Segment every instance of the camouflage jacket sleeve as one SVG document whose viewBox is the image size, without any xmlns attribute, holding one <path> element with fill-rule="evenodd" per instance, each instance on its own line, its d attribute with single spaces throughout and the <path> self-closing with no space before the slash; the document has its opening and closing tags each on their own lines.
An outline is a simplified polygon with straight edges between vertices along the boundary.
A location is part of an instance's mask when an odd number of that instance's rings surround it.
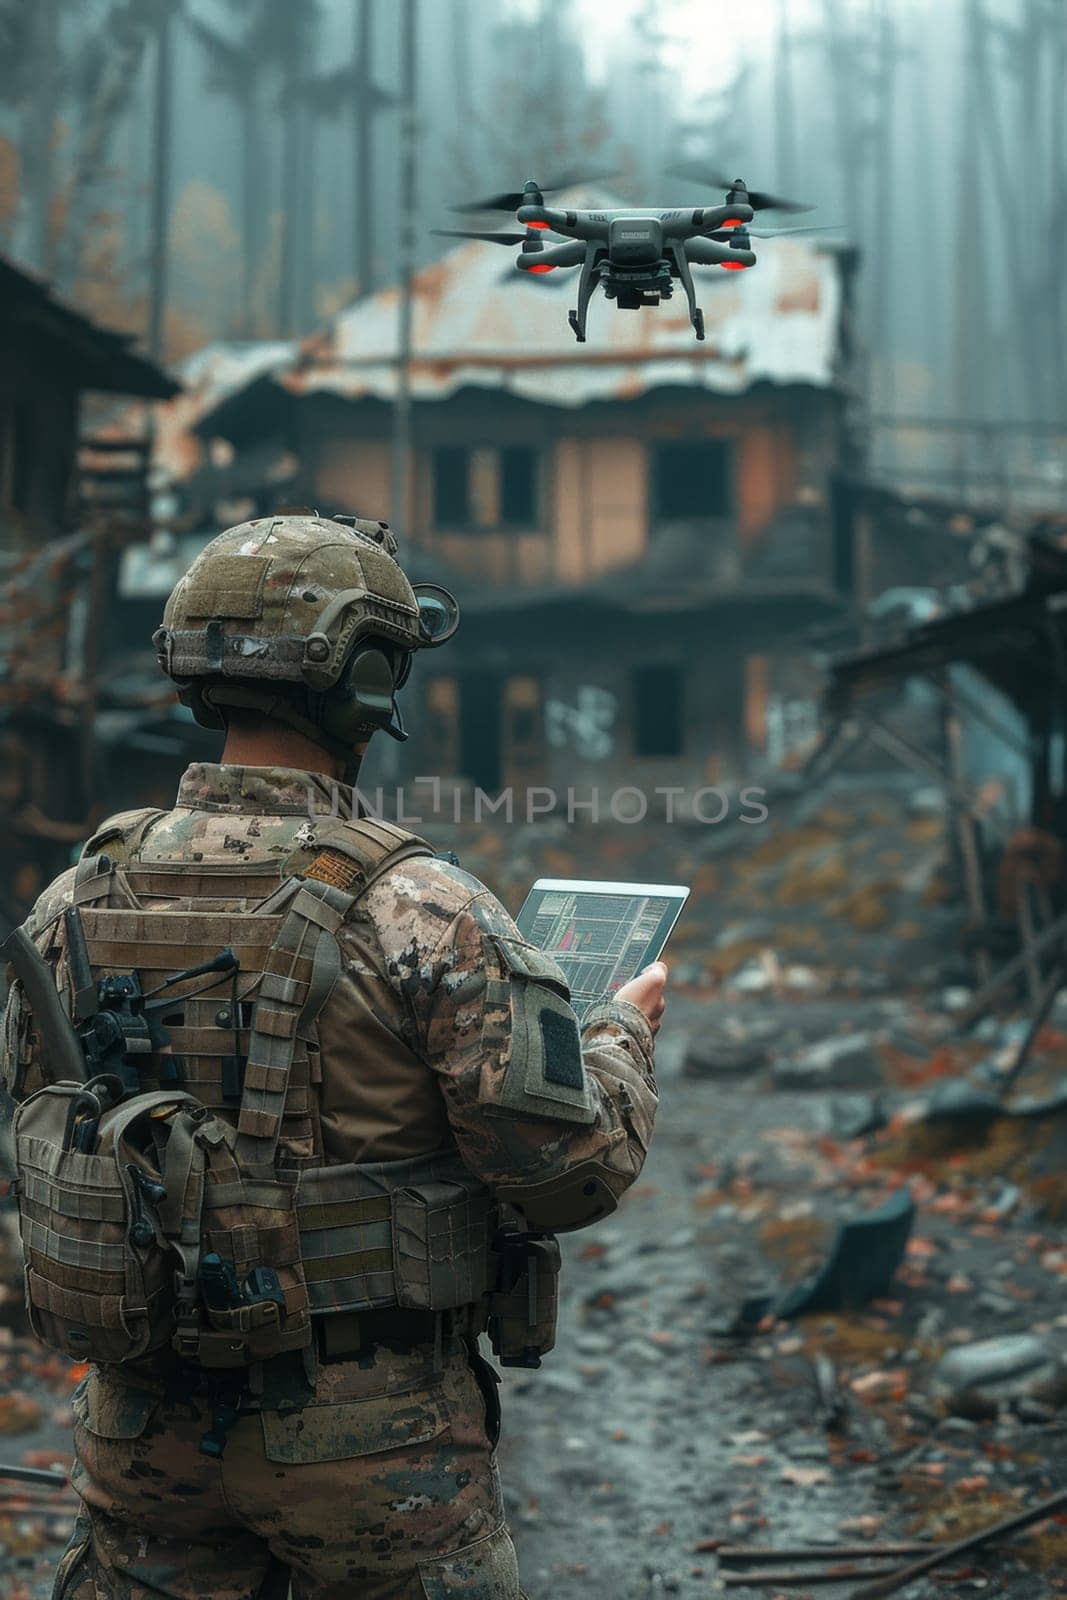
<svg viewBox="0 0 1067 1600">
<path fill-rule="evenodd" d="M 585 1226 L 610 1212 L 640 1171 L 647 1151 L 657 1102 L 651 1029 L 640 1010 L 626 1003 L 599 1002 L 587 1015 L 580 1034 L 560 969 L 553 960 L 527 943 L 496 898 L 466 874 L 433 862 L 431 869 L 442 881 L 432 898 L 421 897 L 418 934 L 407 947 L 406 992 L 416 1048 L 439 1078 L 453 1135 L 466 1164 L 502 1198 L 520 1208 L 530 1225 L 560 1230 Z"/>
</svg>

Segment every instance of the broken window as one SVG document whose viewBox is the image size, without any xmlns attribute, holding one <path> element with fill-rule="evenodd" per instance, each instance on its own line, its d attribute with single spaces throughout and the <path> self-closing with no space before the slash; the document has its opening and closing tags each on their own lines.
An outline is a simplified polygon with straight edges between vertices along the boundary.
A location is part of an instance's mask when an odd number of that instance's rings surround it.
<svg viewBox="0 0 1067 1600">
<path fill-rule="evenodd" d="M 730 476 L 732 452 L 729 442 L 719 439 L 700 439 L 659 443 L 655 448 L 653 467 L 654 501 L 657 516 L 664 521 L 729 516 L 731 509 Z"/>
<path fill-rule="evenodd" d="M 683 731 L 682 708 L 683 681 L 681 667 L 670 663 L 639 666 L 633 669 L 632 684 L 633 747 L 635 756 L 678 756 L 683 754 Z"/>
<path fill-rule="evenodd" d="M 527 528 L 536 524 L 538 505 L 538 453 L 530 446 L 478 447 L 439 446 L 434 450 L 432 459 L 434 524 L 438 527 L 474 530 L 495 530 L 501 528 Z"/>
<path fill-rule="evenodd" d="M 470 454 L 464 447 L 440 446 L 433 451 L 433 504 L 435 525 L 441 527 L 460 526 L 471 522 L 470 488 Z"/>
</svg>

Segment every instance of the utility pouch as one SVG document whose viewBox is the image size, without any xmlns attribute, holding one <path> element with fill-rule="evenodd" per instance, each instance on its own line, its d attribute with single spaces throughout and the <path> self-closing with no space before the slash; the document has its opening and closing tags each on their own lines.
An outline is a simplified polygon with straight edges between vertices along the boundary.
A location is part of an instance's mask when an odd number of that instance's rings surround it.
<svg viewBox="0 0 1067 1600">
<path fill-rule="evenodd" d="M 542 1356 L 554 1349 L 558 1312 L 558 1285 L 561 1260 L 558 1242 L 553 1234 L 524 1232 L 512 1224 L 501 1229 L 493 1244 L 498 1266 L 496 1285 L 490 1296 L 488 1330 L 491 1346 L 502 1366 L 540 1367 Z"/>
<path fill-rule="evenodd" d="M 279 1174 L 257 1176 L 243 1171 L 234 1151 L 235 1134 L 229 1126 L 216 1121 L 197 1136 L 206 1148 L 201 1211 L 192 1250 L 184 1255 L 185 1280 L 180 1290 L 173 1346 L 179 1354 L 208 1368 L 240 1368 L 310 1344 L 311 1336 L 310 1314 L 295 1208 L 296 1177 Z"/>
<path fill-rule="evenodd" d="M 173 1328 L 174 1255 L 160 1224 L 160 1208 L 166 1196 L 163 1159 L 173 1119 L 194 1102 L 181 1092 L 147 1094 L 116 1105 L 122 1087 L 115 1078 L 103 1077 L 82 1085 L 63 1083 L 43 1088 L 15 1110 L 14 1125 L 20 1229 L 24 1251 L 26 1299 L 31 1327 L 38 1338 L 70 1359 L 107 1363 L 131 1361 L 165 1344 Z"/>
</svg>

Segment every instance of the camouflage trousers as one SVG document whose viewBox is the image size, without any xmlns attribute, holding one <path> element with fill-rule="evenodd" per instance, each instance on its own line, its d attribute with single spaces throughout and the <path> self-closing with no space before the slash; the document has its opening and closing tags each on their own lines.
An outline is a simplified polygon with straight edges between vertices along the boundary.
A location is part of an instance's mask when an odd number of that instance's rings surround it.
<svg viewBox="0 0 1067 1600">
<path fill-rule="evenodd" d="M 311 1401 L 298 1409 L 268 1409 L 240 1415 L 230 1429 L 221 1460 L 204 1453 L 199 1444 L 213 1422 L 209 1398 L 93 1369 L 75 1396 L 75 1467 L 72 1480 L 84 1504 L 73 1539 L 57 1570 L 52 1600 L 283 1600 L 291 1587 L 292 1600 L 522 1600 L 514 1548 L 506 1528 L 494 1454 L 497 1427 L 494 1385 L 461 1347 L 453 1347 L 436 1373 L 430 1349 L 394 1352 L 382 1345 L 364 1357 L 320 1365 Z"/>
</svg>

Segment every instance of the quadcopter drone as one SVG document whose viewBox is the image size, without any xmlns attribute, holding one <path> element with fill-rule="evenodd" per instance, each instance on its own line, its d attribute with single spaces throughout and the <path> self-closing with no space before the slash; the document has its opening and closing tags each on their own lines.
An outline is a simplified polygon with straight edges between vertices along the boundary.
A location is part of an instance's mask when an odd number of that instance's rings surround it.
<svg viewBox="0 0 1067 1600">
<path fill-rule="evenodd" d="M 682 283 L 697 340 L 705 339 L 703 312 L 698 306 L 691 265 L 714 265 L 730 270 L 750 269 L 757 262 L 750 240 L 825 229 L 794 228 L 765 232 L 748 228 L 757 211 L 806 212 L 811 206 L 747 188 L 742 179 L 728 180 L 682 168 L 675 174 L 726 189 L 726 204 L 712 207 L 663 210 L 557 210 L 545 206 L 544 195 L 583 181 L 571 175 L 544 187 L 530 179 L 521 192 L 506 192 L 452 208 L 458 212 L 513 211 L 526 231 L 509 233 L 456 230 L 433 230 L 438 236 L 473 239 L 521 248 L 514 266 L 525 274 L 547 274 L 559 268 L 581 267 L 576 308 L 569 311 L 569 321 L 578 342 L 585 342 L 588 305 L 597 286 L 623 310 L 655 305 L 672 297 L 675 279 Z M 563 235 L 566 242 L 546 245 L 545 232 Z"/>
</svg>

